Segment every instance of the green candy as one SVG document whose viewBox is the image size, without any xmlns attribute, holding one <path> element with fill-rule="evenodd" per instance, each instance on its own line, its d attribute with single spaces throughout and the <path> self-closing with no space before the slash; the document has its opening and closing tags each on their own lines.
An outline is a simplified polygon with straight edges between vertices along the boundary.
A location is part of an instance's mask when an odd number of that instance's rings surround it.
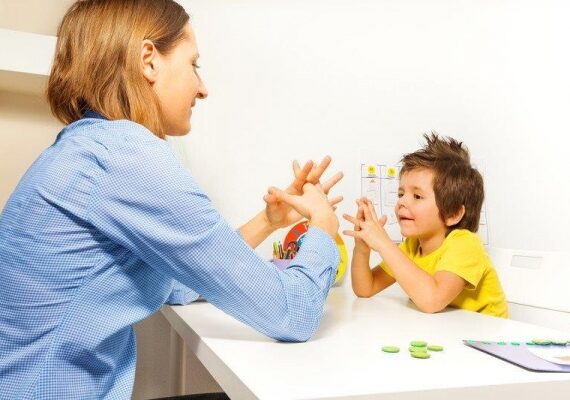
<svg viewBox="0 0 570 400">
<path fill-rule="evenodd" d="M 383 346 L 382 349 L 383 352 L 392 353 L 397 353 L 400 351 L 399 347 L 395 346 Z"/>
<path fill-rule="evenodd" d="M 427 348 L 427 350 L 432 351 L 437 351 L 435 352 L 443 351 L 443 347 L 438 345 L 428 345 Z"/>
<path fill-rule="evenodd" d="M 511 345 L 518 346 L 521 344 L 518 342 L 511 342 Z"/>
<path fill-rule="evenodd" d="M 410 344 L 415 347 L 425 347 L 427 346 L 427 342 L 423 341 L 412 341 Z"/>
<path fill-rule="evenodd" d="M 550 340 L 538 339 L 533 339 L 532 342 L 537 345 L 548 345 L 552 343 Z"/>
<path fill-rule="evenodd" d="M 418 347 L 412 346 L 410 347 L 409 348 L 409 352 L 427 352 L 428 349 L 425 347 Z"/>
<path fill-rule="evenodd" d="M 415 352 L 411 352 L 410 354 L 413 358 L 426 359 L 430 358 L 430 354 L 427 352 L 417 351 L 413 351 Z"/>
</svg>

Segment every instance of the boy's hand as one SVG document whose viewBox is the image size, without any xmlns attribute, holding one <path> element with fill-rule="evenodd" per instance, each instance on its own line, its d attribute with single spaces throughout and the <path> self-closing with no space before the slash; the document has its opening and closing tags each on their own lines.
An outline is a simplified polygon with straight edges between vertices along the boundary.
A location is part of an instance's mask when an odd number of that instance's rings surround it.
<svg viewBox="0 0 570 400">
<path fill-rule="evenodd" d="M 343 231 L 344 235 L 355 237 L 355 249 L 363 250 L 366 250 L 362 246 L 363 244 L 369 248 L 374 250 L 380 252 L 384 243 L 392 242 L 385 230 L 384 226 L 387 220 L 386 216 L 377 217 L 374 207 L 369 199 L 364 198 L 357 200 L 358 210 L 356 218 L 350 216 L 345 214 L 343 218 L 354 224 L 354 231 Z"/>
<path fill-rule="evenodd" d="M 354 226 L 353 231 L 360 231 L 360 223 L 364 223 L 364 213 L 363 209 L 360 205 L 359 200 L 356 200 L 357 208 L 357 212 L 354 218 L 346 214 L 343 215 L 343 218 L 348 221 L 353 223 Z M 370 248 L 362 238 L 355 237 L 355 244 L 354 251 L 356 252 L 368 254 L 370 252 Z"/>
</svg>

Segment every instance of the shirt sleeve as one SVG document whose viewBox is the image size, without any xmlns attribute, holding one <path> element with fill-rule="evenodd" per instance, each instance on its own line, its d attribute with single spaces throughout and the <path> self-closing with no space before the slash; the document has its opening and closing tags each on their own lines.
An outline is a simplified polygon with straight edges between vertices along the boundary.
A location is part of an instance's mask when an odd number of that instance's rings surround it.
<svg viewBox="0 0 570 400">
<path fill-rule="evenodd" d="M 185 305 L 191 303 L 199 298 L 199 294 L 175 280 L 174 283 L 173 288 L 165 304 L 178 305 Z"/>
<path fill-rule="evenodd" d="M 454 231 L 446 238 L 447 246 L 440 259 L 436 265 L 434 273 L 440 271 L 446 271 L 451 272 L 459 276 L 465 280 L 467 284 L 466 288 L 472 290 L 476 288 L 481 280 L 486 270 L 487 266 L 485 262 L 486 257 L 484 248 L 478 236 L 468 231 Z"/>
<path fill-rule="evenodd" d="M 99 180 L 90 205 L 90 217 L 92 224 L 113 241 L 128 249 L 151 266 L 205 297 L 212 304 L 270 337 L 287 341 L 305 341 L 318 329 L 328 289 L 332 286 L 340 258 L 338 249 L 330 235 L 313 226 L 309 229 L 292 266 L 282 271 L 258 256 L 218 213 L 192 177 L 177 161 L 172 151 L 165 142 L 158 139 L 147 143 L 125 144 L 119 148 L 109 150 L 109 159 Z"/>
</svg>

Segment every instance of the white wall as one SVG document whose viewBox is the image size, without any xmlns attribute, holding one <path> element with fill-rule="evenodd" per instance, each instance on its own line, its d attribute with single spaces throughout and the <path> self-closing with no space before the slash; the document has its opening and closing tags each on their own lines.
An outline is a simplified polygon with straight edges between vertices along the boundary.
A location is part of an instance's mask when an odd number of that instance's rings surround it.
<svg viewBox="0 0 570 400">
<path fill-rule="evenodd" d="M 464 140 L 477 160 L 482 160 L 486 170 L 487 207 L 491 246 L 502 248 L 568 252 L 566 229 L 570 221 L 567 148 L 563 144 L 570 127 L 567 115 L 570 108 L 570 54 L 568 50 L 570 3 L 566 1 L 483 0 L 475 1 L 444 0 L 434 1 L 389 0 L 379 1 L 351 0 L 272 1 L 256 0 L 181 0 L 191 15 L 201 54 L 201 73 L 210 92 L 209 98 L 198 105 L 193 117 L 193 131 L 185 141 L 192 171 L 229 221 L 237 226 L 263 206 L 261 197 L 269 184 L 284 186 L 290 180 L 289 163 L 294 159 L 318 158 L 330 153 L 334 160 L 331 170 L 343 170 L 347 176 L 335 191 L 347 197 L 338 214 L 354 211 L 353 201 L 360 194 L 359 167 L 360 161 L 377 160 L 415 150 L 421 142 L 421 133 L 432 130 Z M 267 241 L 258 250 L 269 257 L 271 249 Z"/>
</svg>

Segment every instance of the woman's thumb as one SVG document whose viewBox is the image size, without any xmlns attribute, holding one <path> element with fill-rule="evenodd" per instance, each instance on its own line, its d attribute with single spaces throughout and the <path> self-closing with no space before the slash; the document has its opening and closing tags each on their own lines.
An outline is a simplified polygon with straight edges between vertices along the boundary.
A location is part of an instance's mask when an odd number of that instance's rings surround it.
<svg viewBox="0 0 570 400">
<path fill-rule="evenodd" d="M 289 195 L 290 194 L 288 194 L 282 190 L 276 187 L 270 187 L 269 186 L 268 191 L 269 196 L 272 196 L 278 200 L 287 202 Z"/>
</svg>

